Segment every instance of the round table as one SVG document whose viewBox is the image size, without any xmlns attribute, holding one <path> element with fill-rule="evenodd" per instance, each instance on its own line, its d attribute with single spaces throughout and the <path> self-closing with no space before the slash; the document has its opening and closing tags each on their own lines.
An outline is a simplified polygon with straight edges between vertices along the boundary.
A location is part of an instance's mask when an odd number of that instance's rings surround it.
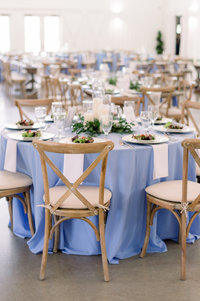
<svg viewBox="0 0 200 301">
<path fill-rule="evenodd" d="M 182 160 L 183 150 L 180 142 L 185 138 L 190 137 L 194 137 L 194 133 L 176 135 L 177 141 L 173 142 L 169 142 L 168 157 L 169 163 L 169 177 L 156 180 L 153 180 L 153 148 L 149 145 L 135 145 L 135 149 L 120 145 L 121 136 L 117 134 L 110 134 L 109 137 L 115 144 L 115 149 L 109 153 L 106 177 L 105 186 L 112 191 L 111 207 L 108 213 L 106 228 L 106 243 L 108 259 L 110 263 L 118 263 L 119 259 L 126 258 L 140 253 L 142 247 L 145 234 L 146 216 L 146 208 L 145 187 L 157 182 L 182 178 Z M 39 154 L 30 142 L 18 142 L 17 147 L 17 171 L 27 174 L 33 179 L 33 186 L 31 190 L 31 199 L 32 209 L 35 225 L 35 235 L 27 242 L 31 252 L 38 253 L 42 251 L 43 247 L 44 225 L 44 208 L 37 206 L 43 203 L 43 182 Z M 96 240 L 93 231 L 88 224 L 80 220 L 70 220 L 61 224 L 60 229 L 60 238 L 59 247 L 64 253 L 71 254 L 91 255 L 100 254 L 100 245 Z M 163 239 L 172 239 L 177 240 L 179 230 L 177 221 L 171 213 L 165 210 L 161 210 L 155 216 L 148 248 L 147 252 L 165 252 L 167 249 Z M 21 237 L 31 237 L 27 219 L 19 202 L 14 202 L 13 212 L 14 218 L 14 233 Z M 197 217 L 193 224 L 188 238 L 188 242 L 194 242 L 194 240 L 200 237 L 200 217 Z M 0 169 L 3 169 L 7 138 L 5 133 L 1 135 Z M 94 185 L 98 184 L 100 169 L 99 165 L 96 170 L 88 177 L 84 183 Z M 63 167 L 63 155 L 50 153 L 50 157 L 57 165 L 62 172 Z M 190 157 L 188 176 L 190 180 L 195 181 L 195 165 L 193 159 Z M 49 185 L 53 186 L 58 184 L 57 176 L 49 168 Z M 84 165 L 85 169 L 96 157 L 96 154 L 89 154 L 84 156 Z M 48 247 L 51 252 L 53 243 L 51 240 Z M 96 217 L 92 217 L 93 221 L 97 222 Z"/>
</svg>

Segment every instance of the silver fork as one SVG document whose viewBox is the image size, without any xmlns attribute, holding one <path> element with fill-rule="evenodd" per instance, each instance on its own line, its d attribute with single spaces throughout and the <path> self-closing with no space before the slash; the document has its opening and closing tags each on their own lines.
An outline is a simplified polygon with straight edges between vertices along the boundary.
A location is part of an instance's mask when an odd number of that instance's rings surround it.
<svg viewBox="0 0 200 301">
<path fill-rule="evenodd" d="M 135 146 L 131 145 L 126 142 L 122 140 L 120 140 L 120 145 L 123 146 L 128 146 L 129 148 L 133 148 L 134 150 Z"/>
<path fill-rule="evenodd" d="M 178 139 L 172 136 L 171 135 L 171 134 L 166 132 L 165 135 L 167 138 L 168 136 L 169 141 L 174 142 L 178 141 Z"/>
</svg>

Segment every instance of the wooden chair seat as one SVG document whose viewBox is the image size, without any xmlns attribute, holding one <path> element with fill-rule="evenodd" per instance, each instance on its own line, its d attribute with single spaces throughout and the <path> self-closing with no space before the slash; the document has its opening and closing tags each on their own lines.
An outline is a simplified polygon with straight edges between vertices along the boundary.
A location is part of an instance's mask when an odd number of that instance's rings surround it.
<svg viewBox="0 0 200 301">
<path fill-rule="evenodd" d="M 13 199 L 14 197 L 18 199 L 21 203 L 23 205 L 24 211 L 28 216 L 28 221 L 32 236 L 34 235 L 34 228 L 33 224 L 31 208 L 30 199 L 30 195 L 29 191 L 32 184 L 32 179 L 28 176 L 24 174 L 17 172 L 16 173 L 2 170 L 0 172 L 0 198 L 1 198 L 5 197 L 8 203 L 9 215 L 10 215 L 11 229 L 13 229 L 13 209 L 12 207 L 13 203 Z M 23 194 L 23 198 L 21 195 L 18 194 Z"/>
<path fill-rule="evenodd" d="M 178 180 L 174 181 L 170 181 L 162 182 L 149 186 L 145 189 L 146 193 L 156 198 L 158 198 L 162 200 L 170 202 L 181 203 L 182 199 L 182 182 L 181 180 Z M 200 184 L 199 184 L 195 182 L 188 181 L 188 190 L 187 199 L 189 203 L 193 202 L 200 192 Z"/>
<path fill-rule="evenodd" d="M 15 173 L 3 170 L 1 170 L 0 173 L 0 191 L 3 190 L 7 190 L 24 187 L 32 185 L 32 179 L 28 176 L 24 174 L 17 172 Z"/>
<path fill-rule="evenodd" d="M 15 83 L 20 83 L 18 84 L 22 83 L 25 83 L 26 79 L 25 77 L 17 73 L 11 73 L 11 81 Z"/>
<path fill-rule="evenodd" d="M 182 110 L 176 107 L 170 107 L 168 110 L 168 112 L 167 117 L 171 117 L 178 116 L 181 118 L 181 114 Z M 159 112 L 165 115 L 167 108 L 166 106 L 162 106 L 164 107 L 160 107 L 159 111 L 161 111 Z"/>
<path fill-rule="evenodd" d="M 93 206 L 98 208 L 99 191 L 99 187 L 91 186 L 80 186 L 79 189 L 78 189 L 80 193 L 84 195 L 84 196 Z M 61 204 L 60 208 L 71 209 L 86 209 L 87 207 L 73 194 L 72 194 Z M 66 186 L 56 186 L 51 188 L 50 188 L 49 192 L 50 198 L 50 203 L 53 207 L 57 201 L 68 189 Z M 108 189 L 104 189 L 104 206 L 109 205 L 109 202 L 112 196 L 112 194 Z"/>
</svg>

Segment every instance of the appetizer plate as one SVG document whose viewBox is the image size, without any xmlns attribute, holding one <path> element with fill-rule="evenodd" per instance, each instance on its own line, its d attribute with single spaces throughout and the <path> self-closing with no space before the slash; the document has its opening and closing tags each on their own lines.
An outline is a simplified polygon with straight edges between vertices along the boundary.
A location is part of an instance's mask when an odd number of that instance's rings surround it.
<svg viewBox="0 0 200 301">
<path fill-rule="evenodd" d="M 155 140 L 138 140 L 132 137 L 133 136 L 132 134 L 130 135 L 125 136 L 121 139 L 124 140 L 124 141 L 129 143 L 142 144 L 158 144 L 168 142 L 169 138 L 164 136 L 158 135 L 153 135 L 155 136 Z"/>
<path fill-rule="evenodd" d="M 38 123 L 35 123 L 31 126 L 32 125 L 28 126 L 24 126 L 18 125 L 15 123 L 9 123 L 11 124 L 7 124 L 6 123 L 5 128 L 13 130 L 23 130 L 27 129 L 34 130 L 44 127 L 45 126 Z"/>
<path fill-rule="evenodd" d="M 76 143 L 72 142 L 72 137 L 68 137 L 64 138 L 59 141 L 60 143 L 75 144 L 79 144 L 81 143 Z M 101 138 L 97 138 L 93 137 L 94 141 L 95 142 L 91 142 L 94 143 L 105 142 L 106 140 Z M 85 144 L 91 144 L 89 143 L 82 143 Z"/>
<path fill-rule="evenodd" d="M 166 118 L 163 117 L 162 120 L 156 120 L 154 124 L 156 125 L 160 125 L 165 124 L 168 122 L 172 122 L 172 119 Z"/>
<path fill-rule="evenodd" d="M 111 95 L 120 94 L 120 91 L 117 89 L 105 89 L 105 94 Z"/>
<path fill-rule="evenodd" d="M 155 126 L 153 129 L 160 132 L 169 133 L 189 133 L 194 131 L 194 130 L 186 126 L 183 127 L 183 129 L 172 129 L 166 128 L 162 125 L 158 126 Z"/>
<path fill-rule="evenodd" d="M 157 125 L 159 125 L 166 124 L 167 122 L 171 122 L 172 120 L 168 118 L 164 118 L 163 116 L 162 120 L 157 121 L 156 120 L 154 124 Z M 138 123 L 141 123 L 140 117 L 139 117 L 136 119 Z"/>
<path fill-rule="evenodd" d="M 7 134 L 7 136 L 8 138 L 20 141 L 32 141 L 34 139 L 44 140 L 48 140 L 54 138 L 56 134 L 48 132 L 44 133 L 42 131 L 42 135 L 39 137 L 24 137 L 23 138 L 22 133 L 18 132 L 12 132 L 11 134 L 11 132 Z"/>
<path fill-rule="evenodd" d="M 48 114 L 45 118 L 45 122 L 48 123 L 54 123 L 54 122 L 53 118 L 49 115 Z"/>
</svg>

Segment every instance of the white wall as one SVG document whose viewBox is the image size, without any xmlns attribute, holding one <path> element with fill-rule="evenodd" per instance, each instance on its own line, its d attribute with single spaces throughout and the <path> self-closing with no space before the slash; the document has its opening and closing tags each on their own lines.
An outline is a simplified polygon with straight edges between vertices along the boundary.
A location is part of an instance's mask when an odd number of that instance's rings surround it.
<svg viewBox="0 0 200 301">
<path fill-rule="evenodd" d="M 166 38 L 167 52 L 174 53 L 175 45 L 175 16 L 182 16 L 182 27 L 181 50 L 181 55 L 183 56 L 190 57 L 196 59 L 200 59 L 200 43 L 199 39 L 200 35 L 200 0 L 167 0 L 167 8 L 165 14 L 165 26 L 164 30 L 166 34 Z"/>
<path fill-rule="evenodd" d="M 157 30 L 163 30 L 164 26 L 163 20 L 165 11 L 165 4 L 166 0 L 33 0 L 0 0 L 0 13 L 8 13 L 11 17 L 11 51 L 24 51 L 24 39 L 23 16 L 26 14 L 41 14 L 39 15 L 57 14 L 61 16 L 62 24 L 62 33 L 61 42 L 62 46 L 72 51 L 82 50 L 121 49 L 132 49 L 152 54 L 155 52 L 155 42 Z"/>
</svg>

